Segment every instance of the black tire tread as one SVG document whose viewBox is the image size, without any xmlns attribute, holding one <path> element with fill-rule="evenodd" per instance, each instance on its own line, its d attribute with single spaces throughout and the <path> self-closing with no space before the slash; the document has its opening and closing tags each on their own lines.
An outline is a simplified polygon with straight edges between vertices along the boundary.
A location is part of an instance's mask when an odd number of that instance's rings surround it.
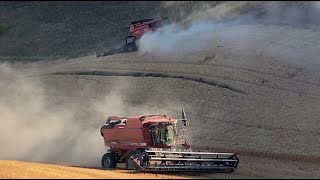
<svg viewBox="0 0 320 180">
<path fill-rule="evenodd" d="M 116 168 L 117 164 L 117 160 L 116 155 L 115 153 L 105 153 L 102 158 L 101 161 L 101 166 L 104 168 Z M 105 158 L 110 158 L 110 162 L 111 162 L 109 167 L 106 167 L 104 163 Z"/>
</svg>

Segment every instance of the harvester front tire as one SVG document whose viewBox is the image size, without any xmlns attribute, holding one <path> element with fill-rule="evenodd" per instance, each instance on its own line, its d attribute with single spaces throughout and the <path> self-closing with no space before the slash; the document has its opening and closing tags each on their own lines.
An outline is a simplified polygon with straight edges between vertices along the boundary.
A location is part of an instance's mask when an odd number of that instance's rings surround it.
<svg viewBox="0 0 320 180">
<path fill-rule="evenodd" d="M 107 153 L 105 154 L 104 154 L 101 160 L 101 164 L 103 168 L 116 168 L 117 162 L 116 154 L 112 153 Z"/>
</svg>

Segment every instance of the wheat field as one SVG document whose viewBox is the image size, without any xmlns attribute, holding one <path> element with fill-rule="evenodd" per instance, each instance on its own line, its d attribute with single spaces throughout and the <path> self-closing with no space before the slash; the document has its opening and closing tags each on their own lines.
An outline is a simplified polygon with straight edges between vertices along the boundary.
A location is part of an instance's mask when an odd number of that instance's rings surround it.
<svg viewBox="0 0 320 180">
<path fill-rule="evenodd" d="M 146 173 L 136 174 L 131 173 L 125 170 L 104 170 L 98 169 L 80 168 L 49 164 L 36 163 L 20 161 L 2 160 L 0 162 L 0 178 L 3 179 L 86 179 L 84 178 L 93 179 L 97 178 L 100 179 L 168 179 L 187 178 L 189 177 L 160 174 L 150 174 Z"/>
</svg>

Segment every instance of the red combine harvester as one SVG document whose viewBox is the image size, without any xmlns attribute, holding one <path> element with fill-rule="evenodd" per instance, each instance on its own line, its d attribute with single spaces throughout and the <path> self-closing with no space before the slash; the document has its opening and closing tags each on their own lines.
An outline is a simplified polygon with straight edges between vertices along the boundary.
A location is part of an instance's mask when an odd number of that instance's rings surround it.
<svg viewBox="0 0 320 180">
<path fill-rule="evenodd" d="M 130 27 L 126 27 L 126 29 L 130 29 L 126 38 L 126 43 L 121 47 L 117 49 L 113 49 L 105 52 L 98 52 L 96 53 L 96 57 L 104 56 L 122 53 L 129 52 L 137 51 L 138 49 L 138 41 L 142 36 L 144 34 L 148 32 L 154 32 L 158 30 L 158 28 L 163 27 L 163 21 L 167 20 L 169 18 L 165 17 L 157 17 L 159 18 L 147 19 L 143 19 L 131 22 L 131 26 Z"/>
<path fill-rule="evenodd" d="M 191 144 L 186 136 L 186 130 L 185 126 L 189 125 L 189 124 L 183 109 L 182 111 L 182 119 L 176 119 L 168 117 L 164 115 L 143 115 L 131 117 L 125 117 L 109 116 L 105 124 L 101 128 L 100 132 L 104 139 L 105 146 L 109 147 L 108 151 L 103 156 L 101 162 L 102 167 L 107 168 L 116 168 L 117 163 L 125 163 L 127 169 L 141 171 L 198 171 L 221 172 L 231 172 L 235 171 L 240 161 L 234 153 L 221 153 L 205 152 L 191 151 Z M 183 128 L 178 128 L 177 125 L 180 120 L 183 124 Z"/>
</svg>

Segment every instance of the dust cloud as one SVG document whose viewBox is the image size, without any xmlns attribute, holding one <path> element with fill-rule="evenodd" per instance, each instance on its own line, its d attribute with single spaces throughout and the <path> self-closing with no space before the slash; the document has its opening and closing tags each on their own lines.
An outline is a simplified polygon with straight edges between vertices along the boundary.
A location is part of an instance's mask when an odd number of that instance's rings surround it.
<svg viewBox="0 0 320 180">
<path fill-rule="evenodd" d="M 63 101 L 70 101 L 69 97 L 63 97 L 61 101 L 56 102 L 57 97 L 51 96 L 47 89 L 49 86 L 42 81 L 41 77 L 27 77 L 18 70 L 13 68 L 7 64 L 0 64 L 0 112 L 1 116 L 0 137 L 0 159 L 21 160 L 46 163 L 51 163 L 82 166 L 100 166 L 101 157 L 107 149 L 104 145 L 103 139 L 100 133 L 100 128 L 105 122 L 106 118 L 111 115 L 122 116 L 135 115 L 149 113 L 165 113 L 167 109 L 162 109 L 156 106 L 139 105 L 128 105 L 124 100 L 125 92 L 129 83 L 120 81 L 111 91 L 102 98 L 93 100 L 82 98 L 84 102 L 76 103 L 66 103 Z M 87 113 L 82 120 L 79 114 L 85 107 Z M 167 108 L 174 108 L 169 103 Z M 84 87 L 83 91 L 87 90 Z"/>
<path fill-rule="evenodd" d="M 27 78 L 8 65 L 2 64 L 0 68 L 1 77 L 7 77 L 0 80 L 0 112 L 2 116 L 0 130 L 0 142 L 2 146 L 0 150 L 0 159 L 6 159 L 23 160 L 39 162 L 85 165 L 95 165 L 99 157 L 104 151 L 103 142 L 99 136 L 98 128 L 84 127 L 78 126 L 73 109 L 62 107 L 52 107 L 48 106 L 46 92 L 40 78 Z"/>
<path fill-rule="evenodd" d="M 319 18 L 320 12 L 318 2 L 224 2 L 220 3 L 202 2 L 196 8 L 191 9 L 186 17 L 167 26 L 154 33 L 146 33 L 139 41 L 140 46 L 139 51 L 142 54 L 150 54 L 158 56 L 169 56 L 196 52 L 201 51 L 207 48 L 213 48 L 219 45 L 234 50 L 232 51 L 247 52 L 256 55 L 264 55 L 277 57 L 296 63 L 315 64 L 319 64 L 317 59 L 319 44 L 317 40 L 319 36 L 319 28 L 320 22 Z M 190 2 L 168 2 L 164 5 L 169 8 L 176 9 L 184 3 L 192 3 Z"/>
</svg>

